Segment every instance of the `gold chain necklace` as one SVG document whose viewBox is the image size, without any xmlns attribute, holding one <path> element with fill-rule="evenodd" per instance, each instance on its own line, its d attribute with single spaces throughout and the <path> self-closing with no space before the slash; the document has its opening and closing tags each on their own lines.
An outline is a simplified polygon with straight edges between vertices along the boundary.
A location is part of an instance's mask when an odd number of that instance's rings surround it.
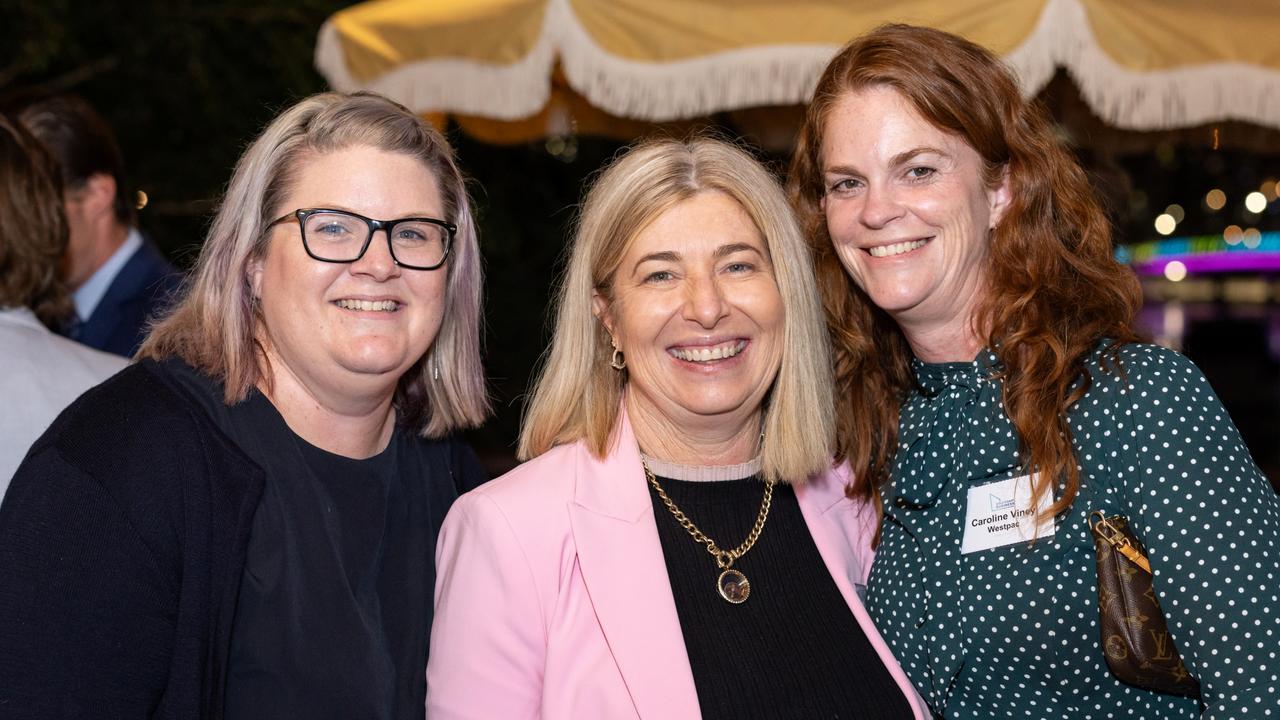
<svg viewBox="0 0 1280 720">
<path fill-rule="evenodd" d="M 729 550 L 721 549 L 714 540 L 701 531 L 675 504 L 663 489 L 652 471 L 644 464 L 646 477 L 666 507 L 690 536 L 716 558 L 717 565 L 722 571 L 717 580 L 717 591 L 727 601 L 736 605 L 746 601 L 750 593 L 750 583 L 742 572 L 732 568 L 733 563 L 751 549 L 760 536 L 768 516 L 775 482 L 771 480 L 766 481 L 766 486 L 760 509 L 754 525 L 747 538 L 736 548 Z"/>
</svg>

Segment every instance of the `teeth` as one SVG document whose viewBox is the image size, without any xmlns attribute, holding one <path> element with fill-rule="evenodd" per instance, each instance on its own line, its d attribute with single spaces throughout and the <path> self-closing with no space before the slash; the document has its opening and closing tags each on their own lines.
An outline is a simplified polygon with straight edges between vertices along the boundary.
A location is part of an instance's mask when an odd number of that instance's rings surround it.
<svg viewBox="0 0 1280 720">
<path fill-rule="evenodd" d="M 709 348 L 672 349 L 670 353 L 676 358 L 691 362 L 706 362 L 730 358 L 740 353 L 746 346 L 746 341 L 741 340 Z"/>
<path fill-rule="evenodd" d="M 886 257 L 905 253 L 923 246 L 928 241 L 924 239 L 899 243 L 891 245 L 873 247 L 869 249 L 869 253 L 875 257 Z"/>
<path fill-rule="evenodd" d="M 335 302 L 338 306 L 349 310 L 366 311 L 383 311 L 388 312 L 396 310 L 398 306 L 398 302 L 391 300 L 377 301 L 373 301 L 350 299 L 342 299 Z"/>
</svg>

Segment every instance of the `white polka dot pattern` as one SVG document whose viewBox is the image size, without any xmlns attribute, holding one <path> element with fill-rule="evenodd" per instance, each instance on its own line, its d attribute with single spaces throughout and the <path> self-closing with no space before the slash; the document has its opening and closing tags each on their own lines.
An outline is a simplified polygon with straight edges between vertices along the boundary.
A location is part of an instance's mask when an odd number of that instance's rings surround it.
<svg viewBox="0 0 1280 720">
<path fill-rule="evenodd" d="M 1069 415 L 1082 481 L 1081 493 L 1070 511 L 1056 519 L 1056 534 L 1038 541 L 962 555 L 959 550 L 968 487 L 1021 475 L 1012 425 L 1001 408 L 1001 383 L 990 378 L 998 360 L 987 351 L 972 363 L 914 364 L 922 391 L 913 392 L 902 407 L 893 492 L 887 495 L 885 527 L 868 589 L 868 607 L 902 666 L 936 714 L 954 720 L 977 718 L 1280 718 L 1280 502 L 1244 447 L 1233 424 L 1195 365 L 1177 353 L 1151 345 L 1128 345 L 1119 352 L 1124 378 L 1103 371 L 1096 353 L 1088 365 L 1094 384 Z M 1150 692 L 1120 683 L 1107 671 L 1099 640 L 1095 558 L 1086 518 L 1094 508 L 1125 514 L 1148 547 L 1157 591 L 1182 657 L 1202 684 L 1204 711 L 1196 701 Z"/>
</svg>

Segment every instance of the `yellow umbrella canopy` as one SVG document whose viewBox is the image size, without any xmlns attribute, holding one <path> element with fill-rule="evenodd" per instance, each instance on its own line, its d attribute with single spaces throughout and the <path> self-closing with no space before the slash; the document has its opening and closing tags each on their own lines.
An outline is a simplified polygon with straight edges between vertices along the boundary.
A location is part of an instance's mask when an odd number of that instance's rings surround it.
<svg viewBox="0 0 1280 720">
<path fill-rule="evenodd" d="M 642 123 L 679 121 L 737 109 L 805 103 L 827 61 L 849 39 L 884 22 L 920 23 L 963 35 L 1001 54 L 1017 73 L 1026 95 L 1034 94 L 1065 66 L 1093 111 L 1110 124 L 1131 129 L 1161 129 L 1234 119 L 1280 128 L 1280 3 L 1270 0 L 901 0 L 893 3 L 847 0 L 377 0 L 352 6 L 332 16 L 321 28 L 315 62 L 335 90 L 377 90 L 423 113 L 446 113 L 468 119 L 479 136 L 500 139 L 507 127 L 534 134 L 583 131 L 582 123 L 606 126 L 621 119 Z"/>
</svg>

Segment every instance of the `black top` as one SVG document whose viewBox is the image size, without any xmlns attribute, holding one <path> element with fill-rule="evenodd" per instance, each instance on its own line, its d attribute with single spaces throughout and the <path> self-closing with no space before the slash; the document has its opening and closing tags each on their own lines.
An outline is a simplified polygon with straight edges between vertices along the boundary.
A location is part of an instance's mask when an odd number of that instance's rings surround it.
<svg viewBox="0 0 1280 720">
<path fill-rule="evenodd" d="M 266 397 L 255 391 L 244 402 L 228 409 L 221 401 L 219 387 L 207 384 L 210 417 L 265 471 L 266 485 L 253 522 L 232 632 L 226 695 L 226 716 L 232 720 L 302 717 L 404 719 L 424 717 L 425 675 L 431 605 L 435 526 L 428 484 L 441 480 L 430 476 L 424 443 L 399 427 L 382 453 L 361 461 L 326 452 L 296 435 Z"/>
<path fill-rule="evenodd" d="M 691 538 L 650 487 L 660 540 L 704 720 L 755 717 L 811 719 L 822 718 L 896 719 L 913 717 L 909 704 L 853 616 L 812 540 L 792 487 L 780 483 L 774 488 L 771 511 L 758 541 L 733 567 L 743 573 L 751 585 L 748 599 L 736 606 L 722 598 L 715 587 L 720 571 L 713 556 Z M 664 490 L 697 527 L 726 549 L 735 547 L 747 537 L 757 517 L 765 487 L 758 479 L 689 482 L 658 478 Z"/>
<path fill-rule="evenodd" d="M 265 482 L 263 470 L 215 424 L 188 379 L 200 376 L 178 362 L 141 361 L 88 392 L 68 408 L 36 443 L 17 471 L 0 511 L 0 716 L 29 719 L 126 717 L 202 720 L 222 717 L 233 622 L 252 524 Z M 433 497 L 431 538 L 457 491 L 479 483 L 484 476 L 470 451 L 458 440 L 412 440 L 426 448 L 430 482 L 424 483 Z M 434 569 L 422 583 L 433 585 Z"/>
</svg>

